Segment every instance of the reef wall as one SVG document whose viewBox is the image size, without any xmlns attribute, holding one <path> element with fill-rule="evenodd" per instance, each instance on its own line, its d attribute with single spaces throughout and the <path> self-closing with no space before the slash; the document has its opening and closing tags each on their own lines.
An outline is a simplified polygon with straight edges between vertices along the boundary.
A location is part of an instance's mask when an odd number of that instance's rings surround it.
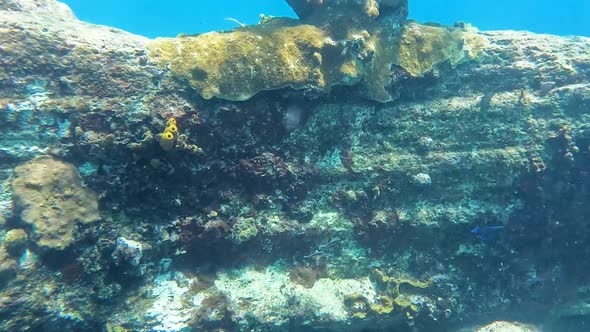
<svg viewBox="0 0 590 332">
<path fill-rule="evenodd" d="M 345 330 L 455 331 L 499 319 L 527 321 L 550 328 L 571 328 L 588 321 L 588 231 L 590 187 L 590 39 L 504 31 L 480 32 L 464 24 L 448 27 L 407 22 L 407 1 L 288 1 L 301 19 L 265 18 L 257 25 L 199 35 L 151 39 L 77 20 L 66 6 L 54 0 L 0 0 L 0 234 L 3 240 L 0 255 L 0 330 L 172 331 L 221 329 L 246 331 Z M 31 205 L 44 196 L 46 206 L 70 207 L 55 228 L 46 227 L 49 218 L 27 217 Z M 38 168 L 49 174 L 34 181 L 23 171 Z M 55 210 L 40 210 L 37 215 L 56 217 Z M 356 13 L 346 24 L 342 16 Z"/>
</svg>

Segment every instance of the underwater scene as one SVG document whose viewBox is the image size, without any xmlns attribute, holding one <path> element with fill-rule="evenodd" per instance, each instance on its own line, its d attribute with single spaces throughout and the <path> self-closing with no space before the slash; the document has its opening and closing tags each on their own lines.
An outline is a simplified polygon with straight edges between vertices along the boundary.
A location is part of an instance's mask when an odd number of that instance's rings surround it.
<svg viewBox="0 0 590 332">
<path fill-rule="evenodd" d="M 0 331 L 67 332 L 311 331 L 478 332 L 590 332 L 590 34 L 575 36 L 503 29 L 489 30 L 464 22 L 431 22 L 411 19 L 408 0 L 277 0 L 292 16 L 261 14 L 252 22 L 226 15 L 223 28 L 212 31 L 180 31 L 175 35 L 150 36 L 79 19 L 66 3 L 55 0 L 0 0 Z M 578 12 L 590 17 L 582 0 Z M 571 20 L 561 17 L 554 26 Z"/>
</svg>

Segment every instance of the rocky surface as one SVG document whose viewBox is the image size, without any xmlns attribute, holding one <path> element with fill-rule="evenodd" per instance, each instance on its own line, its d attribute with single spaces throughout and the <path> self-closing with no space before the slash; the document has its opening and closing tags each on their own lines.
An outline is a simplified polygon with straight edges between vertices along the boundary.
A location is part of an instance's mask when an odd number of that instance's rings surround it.
<svg viewBox="0 0 590 332">
<path fill-rule="evenodd" d="M 359 12 L 359 23 L 372 37 L 382 23 L 396 28 L 397 53 L 373 58 L 394 65 L 383 77 L 364 70 L 358 80 L 339 81 L 325 90 L 283 83 L 264 88 L 233 84 L 231 94 L 204 94 L 207 75 L 184 77 L 176 66 L 197 69 L 201 41 L 227 43 L 227 39 L 270 28 L 272 21 L 226 33 L 156 40 L 78 21 L 64 5 L 50 0 L 1 0 L 0 7 L 0 211 L 3 245 L 0 254 L 0 330 L 96 330 L 169 331 L 217 329 L 251 331 L 302 329 L 349 330 L 451 331 L 500 319 L 532 322 L 552 330 L 576 329 L 588 321 L 588 228 L 590 181 L 590 38 L 562 37 L 507 31 L 488 32 L 405 23 L 404 2 L 379 1 L 379 16 Z M 57 251 L 39 249 L 35 228 L 22 213 L 21 192 L 12 189 L 15 181 L 25 180 L 17 165 L 40 158 L 65 166 L 75 185 L 78 172 L 89 189 L 96 192 L 102 221 L 77 226 L 66 246 Z M 154 45 L 180 45 L 190 40 L 196 43 L 188 54 L 193 61 L 169 61 L 154 53 Z M 295 9 L 310 30 L 331 35 L 340 21 L 319 24 L 304 7 Z M 329 13 L 376 3 L 371 1 L 311 1 L 306 6 L 325 6 Z M 357 62 L 364 46 L 345 36 L 331 37 L 354 50 Z M 44 192 L 48 200 L 72 196 L 65 188 Z M 243 76 L 220 76 L 212 84 L 241 83 Z M 223 55 L 247 68 L 255 58 L 238 58 Z M 382 98 L 366 93 L 379 86 Z"/>
</svg>

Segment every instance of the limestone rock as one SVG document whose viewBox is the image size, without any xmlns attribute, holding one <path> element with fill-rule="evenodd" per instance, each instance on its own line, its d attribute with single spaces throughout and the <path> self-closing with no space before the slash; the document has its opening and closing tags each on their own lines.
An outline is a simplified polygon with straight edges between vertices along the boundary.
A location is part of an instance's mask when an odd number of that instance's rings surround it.
<svg viewBox="0 0 590 332">
<path fill-rule="evenodd" d="M 0 125 L 3 133 L 0 148 L 1 161 L 22 162 L 43 154 L 60 155 L 59 142 L 76 135 L 70 119 L 53 116 L 58 113 L 126 112 L 126 119 L 133 115 L 126 110 L 137 110 L 133 102 L 123 103 L 117 98 L 134 96 L 144 98 L 146 92 L 154 88 L 160 71 L 156 66 L 145 64 L 144 44 L 149 39 L 113 28 L 86 23 L 76 19 L 66 5 L 54 0 L 6 0 L 0 2 L 0 100 Z M 85 121 L 80 124 L 80 133 L 97 141 L 106 141 L 98 130 L 103 127 L 98 121 Z M 32 117 L 39 120 L 33 124 L 26 120 Z M 111 132 L 103 136 L 112 137 Z"/>
<path fill-rule="evenodd" d="M 94 192 L 84 186 L 77 170 L 73 165 L 48 156 L 41 156 L 16 168 L 16 177 L 12 183 L 16 208 L 20 213 L 22 221 L 32 226 L 33 230 L 32 236 L 40 247 L 61 250 L 66 248 L 73 240 L 73 233 L 77 223 L 91 223 L 100 219 L 97 196 Z"/>
<path fill-rule="evenodd" d="M 134 94 L 153 85 L 151 78 L 141 81 L 151 74 L 149 69 L 139 64 L 144 44 L 149 39 L 113 28 L 95 25 L 79 21 L 65 4 L 54 0 L 2 0 L 0 4 L 0 17 L 2 21 L 0 28 L 0 49 L 3 55 L 0 61 L 0 105 L 2 99 L 22 93 L 23 89 L 32 94 L 39 93 L 42 86 L 43 91 L 58 96 L 89 95 L 99 95 L 106 97 Z M 108 62 L 106 58 L 123 56 L 127 60 Z M 39 97 L 30 101 L 38 106 L 46 100 Z M 38 76 L 44 68 L 52 68 L 43 76 Z"/>
</svg>

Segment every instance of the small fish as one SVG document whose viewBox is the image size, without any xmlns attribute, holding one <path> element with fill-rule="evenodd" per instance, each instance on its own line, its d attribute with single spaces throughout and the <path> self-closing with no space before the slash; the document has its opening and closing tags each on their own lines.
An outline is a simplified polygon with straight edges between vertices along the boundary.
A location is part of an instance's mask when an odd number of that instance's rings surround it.
<svg viewBox="0 0 590 332">
<path fill-rule="evenodd" d="M 485 242 L 486 241 L 494 240 L 498 236 L 500 232 L 504 230 L 504 226 L 490 226 L 480 227 L 478 226 L 471 230 L 471 233 L 477 235 L 477 236 L 480 240 Z"/>
</svg>

